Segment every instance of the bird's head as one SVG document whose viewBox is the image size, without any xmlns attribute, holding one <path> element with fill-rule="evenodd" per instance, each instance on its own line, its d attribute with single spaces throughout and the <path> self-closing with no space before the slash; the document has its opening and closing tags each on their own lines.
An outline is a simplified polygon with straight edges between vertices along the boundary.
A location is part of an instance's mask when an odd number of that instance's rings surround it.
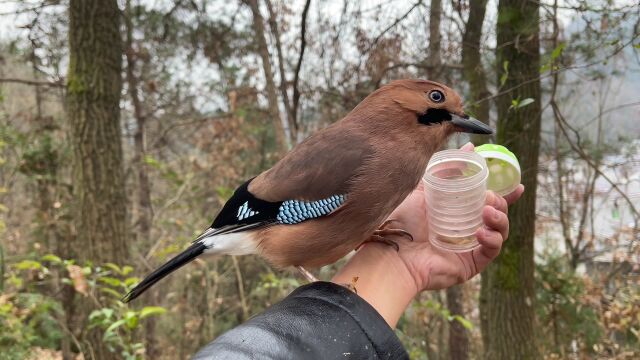
<svg viewBox="0 0 640 360">
<path fill-rule="evenodd" d="M 446 86 L 432 81 L 410 79 L 412 80 L 396 80 L 384 86 L 372 94 L 373 100 L 378 104 L 381 100 L 396 113 L 402 114 L 402 116 L 387 117 L 387 121 L 393 121 L 395 126 L 406 128 L 413 133 L 427 135 L 435 131 L 446 136 L 456 132 L 463 132 L 475 134 L 493 134 L 492 128 L 464 113 L 462 100 L 458 93 Z"/>
</svg>

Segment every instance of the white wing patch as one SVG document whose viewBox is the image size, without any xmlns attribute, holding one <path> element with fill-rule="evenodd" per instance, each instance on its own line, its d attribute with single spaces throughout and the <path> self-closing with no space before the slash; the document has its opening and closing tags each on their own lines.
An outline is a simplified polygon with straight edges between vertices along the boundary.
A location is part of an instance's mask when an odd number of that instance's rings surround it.
<svg viewBox="0 0 640 360">
<path fill-rule="evenodd" d="M 243 220 L 259 213 L 258 211 L 253 211 L 248 205 L 248 201 L 246 201 L 243 205 L 238 208 L 237 217 L 238 220 Z"/>
</svg>

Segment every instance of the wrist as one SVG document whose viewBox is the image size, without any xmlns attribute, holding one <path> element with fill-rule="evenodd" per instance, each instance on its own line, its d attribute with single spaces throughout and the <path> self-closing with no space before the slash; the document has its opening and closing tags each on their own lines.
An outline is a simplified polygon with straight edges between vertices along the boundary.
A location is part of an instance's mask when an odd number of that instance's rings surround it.
<svg viewBox="0 0 640 360">
<path fill-rule="evenodd" d="M 337 274 L 333 277 L 332 282 L 343 285 L 350 284 L 354 286 L 357 294 L 374 307 L 392 328 L 396 325 L 402 314 L 419 291 L 416 281 L 398 252 L 393 248 L 387 245 L 375 243 L 366 243 L 358 251 Z"/>
</svg>

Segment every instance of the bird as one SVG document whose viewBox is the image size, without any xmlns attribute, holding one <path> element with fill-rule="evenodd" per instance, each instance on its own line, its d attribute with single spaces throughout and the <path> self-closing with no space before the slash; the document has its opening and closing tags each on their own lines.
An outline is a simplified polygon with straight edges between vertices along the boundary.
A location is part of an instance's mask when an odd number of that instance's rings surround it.
<svg viewBox="0 0 640 360">
<path fill-rule="evenodd" d="M 397 243 L 388 239 L 390 234 L 402 235 L 412 238 L 410 234 L 384 220 L 416 188 L 432 155 L 441 148 L 453 133 L 493 134 L 492 128 L 466 114 L 460 95 L 449 87 L 433 81 L 417 79 L 394 80 L 372 92 L 342 119 L 316 132 L 294 147 L 272 167 L 240 185 L 218 213 L 210 227 L 197 237 L 189 247 L 152 272 L 122 298 L 125 303 L 134 299 L 165 276 L 200 256 L 241 255 L 258 254 L 277 268 L 297 267 L 303 271 L 333 263 L 368 241 L 380 241 L 399 248 Z"/>
</svg>

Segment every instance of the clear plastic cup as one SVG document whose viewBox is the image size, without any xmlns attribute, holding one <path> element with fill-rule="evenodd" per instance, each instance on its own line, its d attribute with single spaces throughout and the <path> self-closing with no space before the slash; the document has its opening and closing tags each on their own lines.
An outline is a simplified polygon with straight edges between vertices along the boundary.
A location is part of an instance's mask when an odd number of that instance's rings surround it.
<svg viewBox="0 0 640 360">
<path fill-rule="evenodd" d="M 482 211 L 485 201 L 487 187 L 488 169 L 485 159 L 481 156 L 474 152 L 458 150 L 445 150 L 434 154 L 429 162 L 423 178 L 428 215 L 429 229 L 429 240 L 435 246 L 442 249 L 455 252 L 465 252 L 477 248 L 479 244 L 474 233 L 483 225 L 482 218 Z"/>
</svg>

